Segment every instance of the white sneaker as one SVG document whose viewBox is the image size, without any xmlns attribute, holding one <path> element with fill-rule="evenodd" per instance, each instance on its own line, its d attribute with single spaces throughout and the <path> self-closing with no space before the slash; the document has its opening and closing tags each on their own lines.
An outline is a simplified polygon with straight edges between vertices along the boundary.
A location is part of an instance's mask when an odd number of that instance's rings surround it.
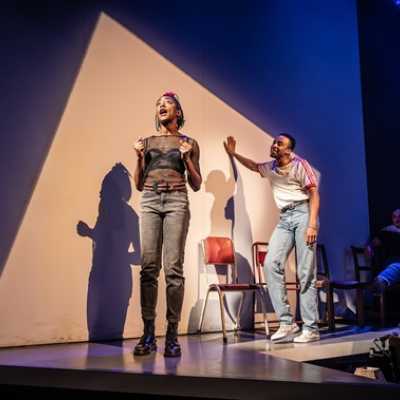
<svg viewBox="0 0 400 400">
<path fill-rule="evenodd" d="M 295 323 L 293 324 L 281 324 L 277 332 L 276 332 L 271 336 L 271 340 L 274 341 L 285 339 L 292 339 L 293 335 L 301 330 L 300 329 Z"/>
<path fill-rule="evenodd" d="M 298 336 L 294 338 L 294 342 L 297 343 L 306 343 L 320 340 L 320 335 L 318 331 L 308 330 L 303 330 L 301 334 L 301 335 Z"/>
</svg>

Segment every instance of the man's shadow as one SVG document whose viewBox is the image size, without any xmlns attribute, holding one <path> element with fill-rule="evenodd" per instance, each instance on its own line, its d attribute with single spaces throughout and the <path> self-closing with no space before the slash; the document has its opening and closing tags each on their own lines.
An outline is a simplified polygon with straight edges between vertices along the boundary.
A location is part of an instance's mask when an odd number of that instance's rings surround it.
<svg viewBox="0 0 400 400">
<path fill-rule="evenodd" d="M 231 174 L 234 180 L 236 188 L 236 191 L 227 201 L 224 211 L 225 219 L 231 222 L 231 236 L 236 244 L 235 249 L 235 253 L 238 283 L 251 283 L 255 282 L 254 267 L 250 261 L 252 257 L 251 248 L 253 241 L 253 237 L 251 229 L 250 217 L 247 208 L 246 196 L 242 177 L 233 158 L 229 156 L 231 169 Z M 254 305 L 256 299 L 253 292 L 244 292 L 242 302 L 242 311 L 239 317 L 239 324 L 243 330 L 249 329 L 252 330 L 254 325 L 255 310 Z M 265 298 L 267 310 L 271 307 L 268 294 Z"/>
<path fill-rule="evenodd" d="M 131 265 L 140 264 L 140 246 L 139 223 L 137 214 L 128 204 L 132 191 L 129 172 L 121 163 L 117 163 L 104 177 L 101 187 L 97 221 L 93 229 L 84 222 L 79 220 L 77 231 L 80 236 L 91 238 L 93 250 L 92 265 L 89 278 L 87 302 L 87 322 L 90 341 L 121 339 L 123 335 L 129 301 L 132 294 L 132 280 Z"/>
</svg>

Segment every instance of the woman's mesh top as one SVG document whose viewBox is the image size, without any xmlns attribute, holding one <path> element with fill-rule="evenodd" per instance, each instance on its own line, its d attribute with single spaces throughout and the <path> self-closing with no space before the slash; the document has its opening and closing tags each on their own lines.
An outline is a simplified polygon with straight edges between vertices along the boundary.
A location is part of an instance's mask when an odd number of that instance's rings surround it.
<svg viewBox="0 0 400 400">
<path fill-rule="evenodd" d="M 184 186 L 186 179 L 185 174 L 186 168 L 179 149 L 181 140 L 186 141 L 192 145 L 192 149 L 190 157 L 198 173 L 200 174 L 199 157 L 200 156 L 198 143 L 194 139 L 182 134 L 177 135 L 154 135 L 144 139 L 144 186 L 152 186 L 155 184 L 179 185 Z M 191 186 L 190 176 L 188 181 Z"/>
</svg>

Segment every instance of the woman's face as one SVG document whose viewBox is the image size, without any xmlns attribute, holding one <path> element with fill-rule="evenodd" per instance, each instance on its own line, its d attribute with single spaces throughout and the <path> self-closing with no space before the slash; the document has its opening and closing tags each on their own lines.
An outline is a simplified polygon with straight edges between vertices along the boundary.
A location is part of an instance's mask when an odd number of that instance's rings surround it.
<svg viewBox="0 0 400 400">
<path fill-rule="evenodd" d="M 177 108 L 177 105 L 174 99 L 168 96 L 162 96 L 156 103 L 156 113 L 157 117 L 162 125 L 167 125 L 175 120 L 175 122 L 180 114 L 180 112 Z"/>
</svg>

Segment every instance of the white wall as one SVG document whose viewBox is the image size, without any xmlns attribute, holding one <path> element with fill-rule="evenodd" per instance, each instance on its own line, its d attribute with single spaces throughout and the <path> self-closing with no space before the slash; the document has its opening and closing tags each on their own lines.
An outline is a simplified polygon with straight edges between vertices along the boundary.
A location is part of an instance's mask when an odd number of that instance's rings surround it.
<svg viewBox="0 0 400 400">
<path fill-rule="evenodd" d="M 87 340 L 88 336 L 88 317 L 98 320 L 97 333 L 107 337 L 114 335 L 110 323 L 115 312 L 121 313 L 119 322 L 125 322 L 124 337 L 141 335 L 139 295 L 139 265 L 128 266 L 128 252 L 139 251 L 131 244 L 138 235 L 137 216 L 140 212 L 139 205 L 140 194 L 133 188 L 132 196 L 124 211 L 125 224 L 97 241 L 96 252 L 109 258 L 100 262 L 93 259 L 92 240 L 76 234 L 76 225 L 79 219 L 94 227 L 98 213 L 99 193 L 103 179 L 119 161 L 133 174 L 135 158 L 132 146 L 137 137 L 152 134 L 155 101 L 162 92 L 172 88 L 180 94 L 187 121 L 184 132 L 197 139 L 201 148 L 201 165 L 204 182 L 201 192 L 190 193 L 192 216 L 187 244 L 185 268 L 186 286 L 181 328 L 182 333 L 196 329 L 206 286 L 204 274 L 199 266 L 199 241 L 210 234 L 231 236 L 233 227 L 224 210 L 230 197 L 235 199 L 235 228 L 233 234 L 237 250 L 244 259 L 250 260 L 251 241 L 267 239 L 276 220 L 276 211 L 272 201 L 269 184 L 257 175 L 239 167 L 240 183 L 234 184 L 230 162 L 221 144 L 227 135 L 234 135 L 238 141 L 239 149 L 259 160 L 265 160 L 271 141 L 270 136 L 255 126 L 106 15 L 102 15 L 99 21 L 46 160 L 0 280 L 0 345 L 5 346 Z M 165 298 L 163 278 L 160 280 L 157 333 L 164 333 Z M 218 317 L 208 319 L 205 330 L 219 328 Z M 91 268 L 97 261 L 97 266 L 90 279 Z M 115 296 L 120 303 L 115 305 Z"/>
<path fill-rule="evenodd" d="M 268 182 L 239 165 L 237 182 L 233 177 L 232 167 L 221 143 L 228 134 L 236 137 L 239 151 L 260 162 L 268 159 L 271 133 L 259 128 L 223 101 L 225 87 L 212 93 L 104 13 L 99 20 L 47 157 L 0 279 L 0 346 L 63 342 L 87 340 L 89 336 L 101 338 L 115 337 L 122 329 L 124 337 L 140 336 L 142 327 L 140 318 L 138 224 L 140 194 L 133 187 L 129 202 L 114 210 L 124 223 L 115 229 L 104 229 L 94 247 L 91 239 L 80 237 L 75 230 L 79 219 L 94 227 L 98 218 L 101 183 L 119 161 L 132 173 L 136 162 L 132 146 L 137 137 L 154 133 L 154 107 L 156 99 L 166 90 L 175 90 L 181 98 L 187 121 L 183 131 L 197 140 L 201 148 L 201 165 L 204 183 L 200 192 L 190 194 L 192 217 L 187 244 L 185 265 L 186 287 L 180 332 L 196 331 L 207 284 L 199 250 L 199 240 L 209 235 L 226 235 L 234 238 L 241 270 L 246 276 L 251 260 L 251 242 L 268 240 L 278 217 Z M 361 104 L 344 105 L 342 112 L 325 107 L 324 101 L 337 87 L 329 72 L 341 67 L 339 59 L 334 59 L 338 66 L 310 50 L 306 61 L 297 57 L 295 41 L 277 45 L 284 62 L 289 52 L 299 63 L 291 76 L 277 76 L 277 86 L 265 88 L 265 98 L 254 111 L 255 121 L 261 115 L 274 131 L 288 130 L 298 138 L 299 155 L 309 159 L 322 174 L 321 240 L 326 243 L 334 277 L 345 276 L 346 248 L 352 243 L 362 243 L 368 232 L 368 219 L 363 137 L 361 127 Z M 352 53 L 350 63 L 342 68 L 352 79 L 343 83 L 359 101 L 359 73 L 352 70 L 359 60 Z M 307 106 L 315 109 L 316 120 L 310 120 L 302 114 L 303 101 L 310 89 L 309 74 L 317 69 L 313 90 L 321 99 L 319 104 L 313 96 Z M 159 293 L 157 334 L 165 332 L 165 285 L 161 276 Z M 210 305 L 205 331 L 220 327 L 218 310 L 214 299 Z M 285 107 L 289 98 L 299 105 L 290 114 Z M 330 54 L 331 43 L 318 43 Z M 237 297 L 231 296 L 231 308 L 237 306 Z M 277 103 L 278 112 L 264 107 Z M 304 46 L 313 45 L 305 34 Z M 356 35 L 351 37 L 352 47 L 357 45 Z M 318 69 L 319 60 L 328 78 Z M 350 121 L 348 132 L 340 127 Z M 297 33 L 293 29 L 290 33 L 296 40 Z M 248 313 L 243 321 L 250 322 Z"/>
</svg>

